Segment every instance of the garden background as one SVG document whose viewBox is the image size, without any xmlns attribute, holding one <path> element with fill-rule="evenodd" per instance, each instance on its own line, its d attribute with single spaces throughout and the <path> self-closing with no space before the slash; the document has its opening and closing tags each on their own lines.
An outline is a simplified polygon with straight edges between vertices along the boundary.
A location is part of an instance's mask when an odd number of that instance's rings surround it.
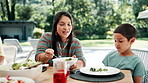
<svg viewBox="0 0 148 83">
<path fill-rule="evenodd" d="M 40 38 L 41 34 L 45 32 L 51 32 L 53 18 L 56 12 L 61 11 L 67 11 L 71 13 L 73 18 L 74 18 L 74 28 L 75 36 L 80 39 L 84 47 L 85 46 L 99 46 L 100 44 L 100 47 L 107 46 L 111 46 L 113 45 L 112 36 L 114 29 L 119 25 L 123 23 L 129 23 L 136 27 L 138 31 L 138 41 L 142 39 L 144 41 L 143 43 L 139 42 L 138 44 L 140 44 L 138 47 L 140 47 L 142 43 L 144 47 L 145 46 L 148 37 L 148 26 L 147 22 L 148 18 L 142 19 L 138 19 L 137 17 L 139 13 L 140 12 L 148 9 L 148 0 L 0 0 L 0 17 L 1 15 L 0 21 L 32 21 L 36 23 L 36 27 L 33 33 L 34 34 L 33 38 Z M 23 41 L 22 44 L 24 45 Z"/>
</svg>

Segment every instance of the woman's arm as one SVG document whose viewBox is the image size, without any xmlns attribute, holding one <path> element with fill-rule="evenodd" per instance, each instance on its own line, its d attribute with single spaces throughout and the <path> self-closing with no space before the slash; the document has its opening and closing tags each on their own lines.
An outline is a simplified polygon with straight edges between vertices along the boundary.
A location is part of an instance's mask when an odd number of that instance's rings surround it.
<svg viewBox="0 0 148 83">
<path fill-rule="evenodd" d="M 76 62 L 77 63 L 70 67 L 72 68 L 69 69 L 73 70 L 74 69 L 78 69 L 85 66 L 86 59 L 82 56 L 85 56 L 83 55 L 82 46 L 80 42 L 77 38 L 74 38 L 71 46 L 72 47 L 71 50 L 73 51 L 72 55 L 73 53 L 72 57 L 77 58 L 78 58 L 78 61 Z"/>
<path fill-rule="evenodd" d="M 52 59 L 54 51 L 52 51 L 54 50 L 48 47 L 51 47 L 51 40 L 52 42 L 51 37 L 51 33 L 47 33 L 49 32 L 45 33 L 46 34 L 42 35 L 38 43 L 36 55 L 35 59 L 36 61 L 40 61 L 44 63 L 46 63 L 51 59 Z"/>
</svg>

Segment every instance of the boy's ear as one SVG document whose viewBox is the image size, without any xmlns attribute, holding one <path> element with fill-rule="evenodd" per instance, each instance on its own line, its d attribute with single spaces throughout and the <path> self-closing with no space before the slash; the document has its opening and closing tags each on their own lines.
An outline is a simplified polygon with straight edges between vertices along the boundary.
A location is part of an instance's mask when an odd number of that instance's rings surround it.
<svg viewBox="0 0 148 83">
<path fill-rule="evenodd" d="M 135 42 L 136 38 L 134 37 L 130 39 L 131 44 Z"/>
</svg>

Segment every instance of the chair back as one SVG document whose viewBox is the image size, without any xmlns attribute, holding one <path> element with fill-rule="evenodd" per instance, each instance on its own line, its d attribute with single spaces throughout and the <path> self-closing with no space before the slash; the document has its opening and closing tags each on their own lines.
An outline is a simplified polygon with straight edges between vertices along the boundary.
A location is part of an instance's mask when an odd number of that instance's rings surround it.
<svg viewBox="0 0 148 83">
<path fill-rule="evenodd" d="M 29 41 L 34 50 L 36 50 L 39 40 L 40 39 L 30 39 Z"/>
<path fill-rule="evenodd" d="M 146 70 L 146 74 L 143 78 L 143 83 L 148 83 L 148 62 L 147 64 L 148 60 L 148 50 L 138 49 L 132 49 L 133 52 L 142 59 L 144 65 Z"/>
<path fill-rule="evenodd" d="M 17 52 L 23 52 L 22 48 L 18 40 L 16 39 L 4 39 L 4 43 L 7 45 L 13 45 L 17 47 Z"/>
<path fill-rule="evenodd" d="M 6 59 L 6 62 L 9 63 L 15 63 L 17 51 L 17 47 L 12 45 L 13 46 L 3 46 L 3 53 Z"/>
<path fill-rule="evenodd" d="M 3 54 L 2 47 L 2 41 L 0 36 L 0 56 L 4 55 Z"/>
</svg>

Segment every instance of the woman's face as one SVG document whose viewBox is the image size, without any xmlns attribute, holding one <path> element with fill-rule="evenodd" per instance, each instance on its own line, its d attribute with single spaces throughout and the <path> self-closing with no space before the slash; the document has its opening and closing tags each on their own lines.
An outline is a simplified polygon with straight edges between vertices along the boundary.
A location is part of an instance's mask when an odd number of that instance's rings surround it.
<svg viewBox="0 0 148 83">
<path fill-rule="evenodd" d="M 59 21 L 57 25 L 57 32 L 61 38 L 62 40 L 67 38 L 71 32 L 72 31 L 72 27 L 71 20 L 70 21 L 69 17 L 65 16 L 62 16 Z"/>
</svg>

